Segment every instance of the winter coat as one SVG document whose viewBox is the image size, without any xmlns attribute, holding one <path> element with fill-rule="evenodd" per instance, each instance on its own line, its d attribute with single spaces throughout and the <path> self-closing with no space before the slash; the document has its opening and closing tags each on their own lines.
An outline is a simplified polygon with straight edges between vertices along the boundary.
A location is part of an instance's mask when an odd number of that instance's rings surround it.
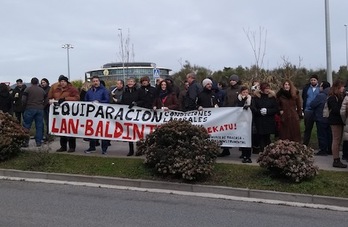
<svg viewBox="0 0 348 227">
<path fill-rule="evenodd" d="M 211 108 L 217 106 L 218 106 L 218 101 L 215 95 L 215 92 L 211 90 L 204 88 L 202 92 L 198 95 L 197 103 L 197 107 L 202 106 L 200 107 L 207 108 Z"/>
<path fill-rule="evenodd" d="M 14 89 L 12 93 L 13 105 L 13 111 L 16 112 L 23 112 L 25 108 L 24 107 L 22 102 L 22 98 L 24 91 L 27 87 L 24 83 L 20 89 L 17 85 Z"/>
<path fill-rule="evenodd" d="M 1 91 L 0 94 L 0 110 L 4 112 L 5 113 L 11 113 L 12 109 L 12 98 L 10 94 L 6 89 L 5 91 Z"/>
<path fill-rule="evenodd" d="M 332 95 L 328 97 L 327 102 L 328 108 L 330 112 L 329 115 L 328 119 L 328 123 L 331 125 L 344 125 L 344 123 L 341 117 L 341 108 L 343 101 L 343 96 L 340 96 Z"/>
<path fill-rule="evenodd" d="M 112 104 L 120 104 L 122 100 L 122 97 L 124 90 L 123 88 L 121 89 L 114 88 L 111 92 L 111 99 L 110 99 Z"/>
<path fill-rule="evenodd" d="M 279 109 L 278 104 L 276 98 L 275 92 L 272 91 L 268 94 L 260 93 L 262 92 L 258 91 L 253 94 L 255 95 L 252 99 L 251 110 L 252 110 L 257 133 L 261 135 L 274 134 L 276 131 L 275 114 L 279 113 Z M 261 115 L 260 109 L 264 108 L 268 109 L 266 115 Z"/>
<path fill-rule="evenodd" d="M 151 86 L 152 85 L 147 85 L 149 86 L 141 86 L 138 91 L 139 93 L 139 98 L 137 102 L 137 106 L 149 109 L 152 109 L 153 107 L 153 103 L 155 99 L 156 95 L 156 88 Z"/>
<path fill-rule="evenodd" d="M 280 111 L 283 111 L 283 114 L 280 115 L 280 124 L 279 137 L 284 140 L 286 139 L 297 142 L 301 142 L 300 119 L 300 117 L 302 114 L 301 100 L 298 91 L 295 97 L 292 96 L 290 92 L 285 90 L 282 87 L 277 94 L 277 99 Z"/>
<path fill-rule="evenodd" d="M 346 141 L 348 140 L 348 96 L 345 96 L 344 100 L 343 101 L 340 109 L 340 113 L 343 123 L 345 123 L 344 129 L 343 132 L 343 140 Z"/>
<path fill-rule="evenodd" d="M 87 92 L 85 96 L 85 101 L 97 101 L 101 103 L 109 103 L 109 93 L 107 89 L 103 86 L 101 85 L 98 87 L 94 87 L 94 86 L 90 88 Z"/>
<path fill-rule="evenodd" d="M 236 103 L 237 97 L 240 91 L 240 86 L 241 85 L 237 84 L 233 86 L 229 86 L 226 90 L 224 104 L 225 107 L 234 107 L 235 103 Z"/>
<path fill-rule="evenodd" d="M 323 112 L 324 106 L 327 101 L 327 99 L 328 93 L 330 88 L 328 87 L 319 93 L 316 97 L 311 103 L 310 106 L 313 111 L 315 119 L 315 121 L 317 121 L 323 123 L 328 123 L 328 119 L 327 117 L 323 117 Z"/>
<path fill-rule="evenodd" d="M 154 106 L 158 109 L 161 109 L 162 107 L 166 107 L 169 109 L 174 110 L 178 110 L 179 106 L 178 98 L 177 97 L 175 92 L 170 92 L 165 94 L 161 92 L 158 92 L 159 96 L 155 99 L 153 106 Z"/>
<path fill-rule="evenodd" d="M 200 84 L 194 80 L 189 86 L 189 87 L 184 98 L 184 111 L 187 111 L 196 110 L 197 105 L 196 101 L 197 103 L 198 94 L 202 92 L 203 88 L 202 88 L 201 84 Z"/>
<path fill-rule="evenodd" d="M 251 101 L 252 97 L 249 95 L 245 97 L 241 97 L 243 96 L 240 94 L 238 94 L 237 99 L 234 105 L 236 107 L 250 107 L 251 105 Z"/>
<path fill-rule="evenodd" d="M 52 85 L 49 91 L 48 95 L 48 99 L 53 99 L 58 100 L 64 98 L 66 102 L 67 101 L 79 101 L 80 99 L 79 93 L 77 89 L 70 83 L 69 82 L 65 88 L 64 88 L 58 83 L 53 85 Z"/>
<path fill-rule="evenodd" d="M 131 105 L 133 101 L 134 102 L 137 102 L 139 99 L 139 93 L 137 88 L 135 87 L 129 88 L 127 85 L 123 93 L 121 104 L 127 105 Z"/>
</svg>

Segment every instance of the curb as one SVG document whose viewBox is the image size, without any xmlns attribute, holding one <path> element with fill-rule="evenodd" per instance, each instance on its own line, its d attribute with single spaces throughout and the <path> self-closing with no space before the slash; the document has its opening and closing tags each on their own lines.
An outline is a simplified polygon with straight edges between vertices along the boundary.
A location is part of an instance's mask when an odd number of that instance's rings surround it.
<svg viewBox="0 0 348 227">
<path fill-rule="evenodd" d="M 8 169 L 0 169 L 0 176 L 9 177 L 20 178 L 20 180 L 31 179 L 39 179 L 61 181 L 98 184 L 107 185 L 128 187 L 137 188 L 170 190 L 193 193 L 207 193 L 216 195 L 240 197 L 252 199 L 275 200 L 284 202 L 309 204 L 313 204 L 331 206 L 340 207 L 345 209 L 337 209 L 326 207 L 321 207 L 325 209 L 331 209 L 344 211 L 348 211 L 348 198 L 344 198 L 325 196 L 312 195 L 304 194 L 288 193 L 272 191 L 250 189 L 236 188 L 220 186 L 198 185 L 179 183 L 156 181 L 136 179 L 119 178 L 96 176 L 91 176 L 72 174 L 49 173 L 43 172 L 24 171 Z"/>
</svg>

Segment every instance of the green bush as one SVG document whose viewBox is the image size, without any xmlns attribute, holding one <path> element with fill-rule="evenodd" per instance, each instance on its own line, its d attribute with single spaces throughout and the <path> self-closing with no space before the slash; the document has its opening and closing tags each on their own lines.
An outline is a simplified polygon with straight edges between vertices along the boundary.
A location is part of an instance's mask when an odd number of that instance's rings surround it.
<svg viewBox="0 0 348 227">
<path fill-rule="evenodd" d="M 216 142 L 209 140 L 209 135 L 204 127 L 200 126 L 196 126 L 187 121 L 171 121 L 162 125 L 144 139 L 137 142 L 138 154 L 145 154 L 145 164 L 161 175 L 166 176 L 172 176 L 190 181 L 201 180 L 211 175 L 219 151 L 219 147 Z"/>
<path fill-rule="evenodd" d="M 264 151 L 260 153 L 257 161 L 261 167 L 267 168 L 273 175 L 279 176 L 283 176 L 290 179 L 292 181 L 299 182 L 306 179 L 316 176 L 318 173 L 318 167 L 314 165 L 314 150 L 311 148 L 297 142 L 286 140 L 279 140 L 265 147 Z"/>
<path fill-rule="evenodd" d="M 2 113 L 4 112 L 0 111 L 0 161 L 6 160 L 17 155 L 21 152 L 21 147 L 22 143 L 28 139 L 29 139 L 29 135 L 18 122 L 14 117 L 7 113 Z"/>
</svg>

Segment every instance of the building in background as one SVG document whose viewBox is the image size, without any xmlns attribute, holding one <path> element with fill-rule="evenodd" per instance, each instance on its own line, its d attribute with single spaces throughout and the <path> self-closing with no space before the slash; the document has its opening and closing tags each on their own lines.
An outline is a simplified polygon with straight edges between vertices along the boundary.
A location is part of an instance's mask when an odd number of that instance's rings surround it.
<svg viewBox="0 0 348 227">
<path fill-rule="evenodd" d="M 127 63 L 117 62 L 115 63 L 109 63 L 105 64 L 99 69 L 89 71 L 85 73 L 85 81 L 90 80 L 94 76 L 98 76 L 102 80 L 106 81 L 111 80 L 115 81 L 120 79 L 125 80 L 130 77 L 134 77 L 138 82 L 142 76 L 147 76 L 150 78 L 152 85 L 155 85 L 155 81 L 157 77 L 166 78 L 170 76 L 169 74 L 171 69 L 160 67 L 156 67 L 156 64 L 148 62 L 129 62 Z"/>
</svg>

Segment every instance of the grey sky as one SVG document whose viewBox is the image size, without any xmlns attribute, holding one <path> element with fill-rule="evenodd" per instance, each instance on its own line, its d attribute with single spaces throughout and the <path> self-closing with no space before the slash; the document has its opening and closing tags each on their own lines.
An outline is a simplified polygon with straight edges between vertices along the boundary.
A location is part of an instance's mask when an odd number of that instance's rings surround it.
<svg viewBox="0 0 348 227">
<path fill-rule="evenodd" d="M 75 47 L 70 52 L 71 80 L 83 79 L 86 71 L 98 68 L 108 62 L 122 61 L 119 52 L 120 41 L 118 28 L 122 28 L 122 33 L 125 38 L 130 30 L 130 43 L 134 45 L 135 61 L 155 62 L 159 66 L 171 68 L 175 72 L 179 71 L 185 60 L 197 65 L 203 66 L 215 71 L 225 67 L 250 66 L 255 62 L 251 48 L 243 29 L 257 31 L 261 27 L 267 30 L 267 43 L 264 67 L 270 70 L 283 64 L 282 55 L 292 63 L 298 65 L 300 56 L 302 58 L 301 65 L 311 69 L 326 68 L 325 29 L 325 21 L 324 0 L 220 0 L 216 1 L 200 0 L 149 0 L 145 1 L 135 0 L 120 1 L 104 0 L 72 0 L 68 1 L 56 0 L 2 0 L 0 10 L 1 49 L 0 54 L 0 82 L 14 82 L 19 78 L 29 81 L 31 77 L 47 78 L 53 83 L 61 73 L 67 75 L 67 60 L 66 51 L 60 47 L 67 42 Z M 344 24 L 348 24 L 348 0 L 330 0 L 332 68 L 337 71 L 340 65 L 346 65 L 346 44 Z"/>
</svg>

